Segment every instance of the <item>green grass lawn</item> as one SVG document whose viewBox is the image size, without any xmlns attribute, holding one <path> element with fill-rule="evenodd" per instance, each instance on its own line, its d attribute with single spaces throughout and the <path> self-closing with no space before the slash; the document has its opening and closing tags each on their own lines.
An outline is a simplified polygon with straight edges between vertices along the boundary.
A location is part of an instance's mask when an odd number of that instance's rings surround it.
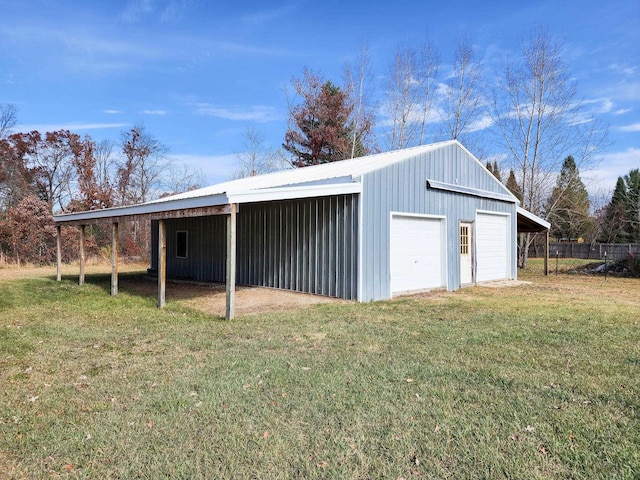
<svg viewBox="0 0 640 480">
<path fill-rule="evenodd" d="M 533 284 L 500 289 L 477 287 L 367 304 L 345 303 L 313 306 L 296 312 L 247 316 L 229 322 L 203 314 L 172 300 L 164 311 L 155 309 L 155 300 L 124 291 L 115 298 L 108 295 L 108 279 L 88 277 L 89 284 L 79 287 L 70 280 L 57 283 L 47 276 L 0 281 L 0 478 L 283 478 L 408 479 L 413 478 L 640 479 L 640 280 L 564 275 L 541 276 L 535 263 L 520 276 Z"/>
</svg>

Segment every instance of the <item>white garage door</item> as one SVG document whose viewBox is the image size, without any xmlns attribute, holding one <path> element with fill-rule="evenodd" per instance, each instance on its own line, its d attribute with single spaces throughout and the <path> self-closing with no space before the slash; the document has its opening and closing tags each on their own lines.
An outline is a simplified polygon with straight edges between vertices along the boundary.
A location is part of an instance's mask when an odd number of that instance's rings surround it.
<svg viewBox="0 0 640 480">
<path fill-rule="evenodd" d="M 430 289 L 445 286 L 444 276 L 445 270 L 443 266 L 445 252 L 443 236 L 443 219 L 392 215 L 391 227 L 390 261 L 391 275 L 391 294 L 396 293 Z"/>
<path fill-rule="evenodd" d="M 510 248 L 511 241 L 509 233 L 509 224 L 510 216 L 478 213 L 476 221 L 476 252 L 477 264 L 476 277 L 478 282 L 510 278 L 509 270 Z"/>
</svg>

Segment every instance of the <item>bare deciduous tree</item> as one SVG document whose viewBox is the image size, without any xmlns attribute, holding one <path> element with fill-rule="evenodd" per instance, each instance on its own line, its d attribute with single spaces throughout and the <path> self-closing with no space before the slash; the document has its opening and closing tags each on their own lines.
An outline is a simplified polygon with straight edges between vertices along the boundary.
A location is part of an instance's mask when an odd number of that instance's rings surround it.
<svg viewBox="0 0 640 480">
<path fill-rule="evenodd" d="M 362 45 L 358 56 L 353 64 L 347 62 L 344 67 L 345 89 L 351 100 L 352 108 L 351 117 L 349 121 L 351 132 L 351 158 L 368 154 L 376 150 L 375 139 L 372 130 L 375 120 L 375 110 L 376 106 L 372 99 L 373 72 L 368 48 Z"/>
<path fill-rule="evenodd" d="M 118 188 L 119 200 L 121 204 L 128 204 L 143 203 L 159 195 L 162 183 L 162 177 L 169 164 L 167 158 L 168 148 L 152 135 L 146 131 L 143 125 L 137 125 L 130 130 L 122 133 L 121 140 L 122 151 L 124 156 L 124 162 L 118 169 Z"/>
<path fill-rule="evenodd" d="M 117 183 L 116 176 L 116 172 L 114 168 L 116 161 L 113 156 L 114 142 L 108 138 L 94 144 L 94 154 L 96 162 L 95 167 L 96 182 L 105 189 L 114 189 Z"/>
<path fill-rule="evenodd" d="M 478 146 L 472 137 L 471 133 L 478 128 L 477 123 L 482 115 L 484 98 L 483 94 L 482 65 L 476 58 L 476 54 L 469 38 L 464 34 L 460 34 L 454 56 L 452 73 L 445 83 L 442 111 L 443 133 L 447 138 L 459 140 L 468 148 L 475 152 Z"/>
<path fill-rule="evenodd" d="M 11 132 L 11 130 L 17 123 L 17 109 L 15 105 L 11 104 L 0 104 L 0 139 L 6 138 Z"/>
<path fill-rule="evenodd" d="M 35 131 L 25 134 L 17 134 L 12 137 L 19 136 L 23 138 L 27 146 L 25 153 L 25 164 L 32 174 L 35 191 L 39 198 L 48 203 L 52 211 L 57 208 L 63 211 L 72 197 L 73 161 L 74 154 L 72 145 L 80 139 L 78 135 L 67 130 L 61 130 L 53 132 L 47 132 L 43 137 L 39 132 Z"/>
<path fill-rule="evenodd" d="M 421 119 L 419 141 L 420 146 L 425 142 L 426 128 L 427 124 L 434 113 L 436 102 L 436 86 L 440 65 L 440 57 L 436 47 L 431 39 L 428 36 L 419 54 L 418 65 L 418 80 L 421 99 Z"/>
<path fill-rule="evenodd" d="M 393 60 L 389 68 L 388 75 L 385 86 L 385 109 L 389 119 L 389 126 L 387 132 L 388 146 L 389 150 L 401 149 L 414 143 L 417 133 L 420 100 L 418 88 L 416 88 L 419 68 L 417 55 L 414 49 L 407 45 L 400 45 L 397 49 Z"/>
<path fill-rule="evenodd" d="M 170 195 L 180 193 L 197 189 L 202 187 L 204 182 L 204 175 L 201 169 L 194 169 L 185 163 L 178 164 L 170 161 L 167 170 L 164 174 L 164 179 L 162 183 L 165 192 L 162 196 Z"/>
<path fill-rule="evenodd" d="M 569 78 L 566 66 L 562 58 L 562 42 L 552 39 L 543 29 L 534 31 L 523 45 L 520 65 L 506 64 L 501 82 L 493 93 L 492 118 L 497 128 L 503 146 L 510 154 L 521 192 L 523 207 L 535 214 L 541 215 L 544 203 L 549 194 L 564 158 L 572 154 L 578 167 L 585 170 L 594 165 L 596 153 L 606 140 L 606 129 L 592 118 L 585 117 L 582 103 L 576 96 L 576 85 Z M 520 267 L 526 266 L 528 248 L 531 241 L 531 235 L 524 235 L 520 241 Z"/>
<path fill-rule="evenodd" d="M 252 127 L 248 127 L 244 134 L 243 151 L 236 154 L 238 165 L 232 174 L 232 178 L 236 179 L 268 173 L 285 169 L 290 167 L 289 163 L 283 160 L 282 156 L 264 144 L 265 139 L 264 134 Z"/>
<path fill-rule="evenodd" d="M 26 154 L 29 149 L 29 142 L 25 135 L 19 134 L 14 134 L 4 139 L 0 139 L 0 218 L 4 218 L 8 208 L 12 207 L 18 204 L 23 197 L 29 194 L 33 194 L 33 176 L 26 164 L 25 158 Z"/>
</svg>

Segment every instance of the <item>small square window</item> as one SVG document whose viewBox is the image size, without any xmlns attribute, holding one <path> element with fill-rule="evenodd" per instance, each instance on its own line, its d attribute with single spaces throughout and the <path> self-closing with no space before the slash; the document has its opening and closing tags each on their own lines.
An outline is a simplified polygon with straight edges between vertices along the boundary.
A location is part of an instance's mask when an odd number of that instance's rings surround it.
<svg viewBox="0 0 640 480">
<path fill-rule="evenodd" d="M 176 231 L 176 258 L 187 258 L 188 252 L 188 231 Z"/>
</svg>

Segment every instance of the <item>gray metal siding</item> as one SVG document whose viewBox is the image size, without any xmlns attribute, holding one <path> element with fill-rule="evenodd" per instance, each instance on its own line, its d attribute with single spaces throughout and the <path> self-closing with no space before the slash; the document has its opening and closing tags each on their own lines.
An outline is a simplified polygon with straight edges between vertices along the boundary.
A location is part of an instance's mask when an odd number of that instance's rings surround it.
<svg viewBox="0 0 640 480">
<path fill-rule="evenodd" d="M 259 285 L 350 299 L 357 298 L 357 195 L 342 195 L 290 201 L 283 201 L 242 205 L 237 218 L 238 245 L 237 256 L 237 281 L 241 284 Z"/>
<path fill-rule="evenodd" d="M 511 258 L 515 260 L 516 207 L 514 203 L 428 189 L 426 185 L 427 178 L 449 183 L 463 185 L 494 192 L 503 193 L 503 189 L 486 169 L 455 144 L 446 148 L 420 154 L 413 158 L 367 174 L 363 176 L 362 249 L 362 278 L 361 301 L 381 300 L 390 297 L 390 274 L 389 249 L 391 212 L 399 212 L 446 216 L 447 254 L 447 286 L 450 291 L 460 288 L 458 240 L 459 222 L 463 220 L 475 220 L 477 210 L 484 210 L 511 214 L 512 235 L 513 240 Z M 512 278 L 516 277 L 515 264 L 513 261 Z"/>
<path fill-rule="evenodd" d="M 349 299 L 357 299 L 358 194 L 247 204 L 242 204 L 237 215 L 237 283 L 271 287 Z M 199 281 L 225 282 L 226 260 L 226 216 L 216 216 L 167 220 L 167 272 L 168 276 L 189 278 Z M 176 258 L 176 235 L 178 231 L 188 231 L 188 258 Z M 157 267 L 157 221 L 152 228 L 152 269 Z"/>
<path fill-rule="evenodd" d="M 196 217 L 166 220 L 167 230 L 167 275 L 176 278 L 186 278 L 198 281 L 209 281 L 224 282 L 226 267 L 226 216 Z M 176 253 L 177 231 L 187 231 L 187 246 L 188 254 L 186 258 L 177 258 Z M 152 236 L 151 269 L 157 269 L 157 222 L 153 221 L 152 226 Z"/>
</svg>

